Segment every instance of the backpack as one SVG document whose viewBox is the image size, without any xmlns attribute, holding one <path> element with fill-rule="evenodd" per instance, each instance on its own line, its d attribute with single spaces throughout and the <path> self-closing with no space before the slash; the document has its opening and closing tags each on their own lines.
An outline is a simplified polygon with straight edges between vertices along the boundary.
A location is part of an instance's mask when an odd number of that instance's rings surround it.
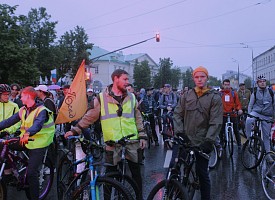
<svg viewBox="0 0 275 200">
<path fill-rule="evenodd" d="M 272 98 L 272 106 L 274 103 L 274 94 L 272 89 L 268 88 L 270 95 Z M 254 104 L 255 104 L 257 99 L 256 98 L 257 87 L 254 92 L 254 100 L 255 98 Z"/>
</svg>

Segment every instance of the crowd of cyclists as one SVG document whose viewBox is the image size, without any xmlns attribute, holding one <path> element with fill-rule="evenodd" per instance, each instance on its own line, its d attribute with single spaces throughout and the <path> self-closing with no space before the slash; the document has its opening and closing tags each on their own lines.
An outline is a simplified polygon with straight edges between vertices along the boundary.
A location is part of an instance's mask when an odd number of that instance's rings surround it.
<svg viewBox="0 0 275 200">
<path fill-rule="evenodd" d="M 167 148 L 165 141 L 168 137 L 164 128 L 167 122 L 171 123 L 174 137 L 182 137 L 189 145 L 197 147 L 208 154 L 212 151 L 213 143 L 222 151 L 222 141 L 228 112 L 232 121 L 237 146 L 240 151 L 242 147 L 240 131 L 240 116 L 246 116 L 246 113 L 265 120 L 274 120 L 275 111 L 274 92 L 267 85 L 267 79 L 263 76 L 257 77 L 257 88 L 251 91 L 245 88 L 245 84 L 241 82 L 237 91 L 233 90 L 228 79 L 223 80 L 221 90 L 212 89 L 207 84 L 209 74 L 207 69 L 203 67 L 197 67 L 193 72 L 195 87 L 190 89 L 186 87 L 181 91 L 173 90 L 170 84 L 164 84 L 162 88 L 156 89 L 152 87 L 136 90 L 133 85 L 129 83 L 129 75 L 126 71 L 119 69 L 114 71 L 111 76 L 113 83 L 100 93 L 96 94 L 88 87 L 87 92 L 88 106 L 86 114 L 80 120 L 64 124 L 64 135 L 61 139 L 65 147 L 67 143 L 67 138 L 85 133 L 85 135 L 94 134 L 89 129 L 93 123 L 100 127 L 95 130 L 102 133 L 102 139 L 105 144 L 105 161 L 111 165 L 106 167 L 106 172 L 115 171 L 120 160 L 121 145 L 108 143 L 112 141 L 116 141 L 127 135 L 135 134 L 126 146 L 126 157 L 129 168 L 140 190 L 140 194 L 144 196 L 142 189 L 143 185 L 141 170 L 141 165 L 145 163 L 144 149 L 146 145 L 147 136 L 143 128 L 143 121 L 141 113 L 146 113 L 149 117 L 153 140 L 156 148 L 162 144 Z M 70 87 L 69 85 L 64 85 L 60 91 L 51 93 L 46 85 L 30 86 L 22 88 L 17 84 L 0 84 L 0 128 L 1 138 L 7 137 L 7 135 L 14 134 L 20 137 L 19 142 L 8 146 L 12 149 L 20 151 L 27 149 L 29 156 L 27 177 L 30 187 L 31 200 L 39 200 L 38 168 L 42 161 L 43 155 L 48 147 L 53 164 L 56 164 L 55 145 L 51 145 L 56 141 L 55 132 L 56 126 L 54 121 Z M 201 199 L 211 199 L 211 187 L 208 170 L 208 160 L 197 153 L 196 171 L 200 182 Z M 266 151 L 270 150 L 269 142 L 272 124 L 262 121 L 262 130 Z M 242 134 L 246 137 L 250 137 L 254 119 L 247 116 Z M 178 149 L 174 145 L 171 165 Z M 10 173 L 7 165 L 5 169 L 5 175 Z M 35 141 L 28 141 L 31 137 Z"/>
</svg>

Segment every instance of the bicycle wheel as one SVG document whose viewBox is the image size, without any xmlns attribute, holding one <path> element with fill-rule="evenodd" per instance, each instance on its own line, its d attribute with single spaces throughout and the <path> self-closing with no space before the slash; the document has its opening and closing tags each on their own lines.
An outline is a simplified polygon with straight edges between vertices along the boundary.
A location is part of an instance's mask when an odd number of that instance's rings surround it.
<svg viewBox="0 0 275 200">
<path fill-rule="evenodd" d="M 232 157 L 234 149 L 232 148 L 234 148 L 233 144 L 234 145 L 233 133 L 233 129 L 234 128 L 230 127 L 228 129 L 228 152 L 230 157 Z"/>
<path fill-rule="evenodd" d="M 171 136 L 173 136 L 173 134 L 172 127 L 169 125 L 164 127 L 165 133 Z M 166 147 L 171 150 L 173 146 L 173 143 L 170 141 L 165 141 Z"/>
<path fill-rule="evenodd" d="M 0 200 L 6 200 L 7 198 L 7 190 L 6 186 L 3 181 L 0 181 Z"/>
<path fill-rule="evenodd" d="M 131 195 L 123 185 L 117 181 L 111 178 L 105 177 L 98 177 L 96 181 L 96 195 L 99 199 L 118 200 L 116 199 L 123 200 L 134 200 L 131 196 Z M 72 199 L 75 200 L 85 199 L 86 200 L 90 200 L 92 199 L 91 194 L 91 190 L 90 181 L 87 181 L 81 185 L 75 192 Z"/>
<path fill-rule="evenodd" d="M 47 196 L 50 191 L 53 182 L 54 176 L 54 168 L 52 162 L 48 159 L 46 159 L 45 163 L 44 163 L 40 166 L 39 173 L 39 200 L 44 200 Z M 30 199 L 30 193 L 29 189 L 25 189 L 26 196 Z"/>
<path fill-rule="evenodd" d="M 70 158 L 70 156 L 71 152 L 69 152 L 63 156 L 59 162 L 58 166 L 57 175 L 56 180 L 57 178 L 57 196 L 59 200 L 61 200 L 63 197 L 64 193 L 72 180 L 73 180 L 74 176 L 74 172 L 75 172 L 72 161 Z"/>
<path fill-rule="evenodd" d="M 213 144 L 213 150 L 210 154 L 209 163 L 209 168 L 211 169 L 215 168 L 216 165 L 218 160 L 218 154 L 216 146 Z"/>
<path fill-rule="evenodd" d="M 145 133 L 147 134 L 148 140 L 147 141 L 148 149 L 150 149 L 152 140 L 152 133 L 151 129 L 150 124 L 146 123 L 144 127 Z"/>
<path fill-rule="evenodd" d="M 183 185 L 186 187 L 189 198 L 189 199 L 193 199 L 195 193 L 196 192 L 194 191 L 199 189 L 199 181 L 197 176 L 196 178 L 195 168 L 194 170 L 194 165 L 193 165 L 189 172 L 188 174 L 187 172 L 187 177 L 184 177 L 183 180 Z"/>
<path fill-rule="evenodd" d="M 105 174 L 108 178 L 109 177 L 113 178 L 123 184 L 127 189 L 130 193 L 132 197 L 136 200 L 142 200 L 142 197 L 140 193 L 140 190 L 137 184 L 131 177 L 127 175 L 123 175 L 119 172 L 109 172 Z"/>
<path fill-rule="evenodd" d="M 188 196 L 186 189 L 183 186 L 178 180 L 172 179 L 170 180 L 163 180 L 155 185 L 154 187 L 149 194 L 147 200 L 160 200 L 158 199 L 167 200 L 171 200 L 169 199 L 178 200 L 182 200 L 189 199 Z"/>
<path fill-rule="evenodd" d="M 260 137 L 256 136 L 252 136 L 244 143 L 241 154 L 241 158 L 243 166 L 247 169 L 251 169 L 255 168 L 259 165 L 263 158 L 265 150 L 264 144 Z"/>
<path fill-rule="evenodd" d="M 272 199 L 274 200 L 275 198 L 275 153 L 273 152 L 268 152 L 265 156 L 261 165 L 261 180 L 263 189 L 267 198 L 271 200 Z"/>
</svg>

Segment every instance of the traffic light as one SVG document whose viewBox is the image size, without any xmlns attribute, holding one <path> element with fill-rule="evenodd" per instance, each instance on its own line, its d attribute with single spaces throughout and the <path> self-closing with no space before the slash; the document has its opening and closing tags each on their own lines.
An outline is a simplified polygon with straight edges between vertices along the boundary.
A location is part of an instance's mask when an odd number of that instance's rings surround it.
<svg viewBox="0 0 275 200">
<path fill-rule="evenodd" d="M 90 80 L 90 73 L 88 72 L 84 73 L 86 74 L 86 79 L 84 80 Z"/>
<path fill-rule="evenodd" d="M 156 37 L 156 42 L 160 42 L 160 35 L 161 34 L 157 33 L 155 39 Z"/>
</svg>

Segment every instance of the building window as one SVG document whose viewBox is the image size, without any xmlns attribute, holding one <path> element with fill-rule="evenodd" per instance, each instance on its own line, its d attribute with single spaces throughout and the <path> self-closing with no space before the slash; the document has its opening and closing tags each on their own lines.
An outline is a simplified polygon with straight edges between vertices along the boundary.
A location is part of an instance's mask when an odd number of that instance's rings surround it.
<svg viewBox="0 0 275 200">
<path fill-rule="evenodd" d="M 98 66 L 95 66 L 95 74 L 98 74 L 99 73 L 99 69 Z"/>
</svg>

